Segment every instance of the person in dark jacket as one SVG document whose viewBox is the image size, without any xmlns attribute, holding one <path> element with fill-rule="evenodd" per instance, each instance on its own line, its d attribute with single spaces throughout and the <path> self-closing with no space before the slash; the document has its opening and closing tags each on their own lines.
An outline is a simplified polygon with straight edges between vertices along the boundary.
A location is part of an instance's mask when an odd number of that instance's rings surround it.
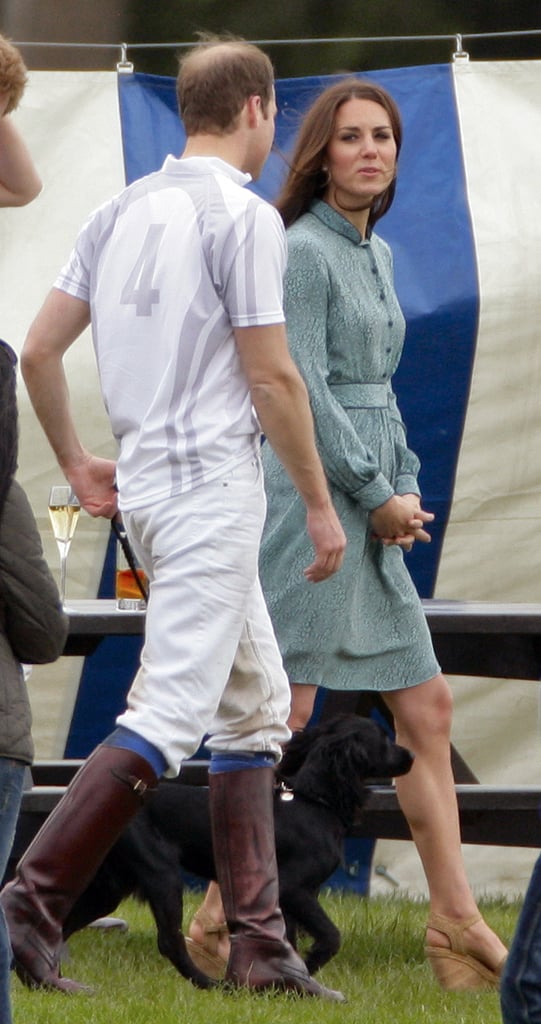
<svg viewBox="0 0 541 1024">
<path fill-rule="evenodd" d="M 0 880 L 4 875 L 13 841 L 21 800 L 26 765 L 31 765 L 34 751 L 31 733 L 31 713 L 23 666 L 55 661 L 62 652 L 67 634 L 68 620 L 61 607 L 57 586 L 44 558 L 38 529 L 26 494 L 14 478 L 17 466 L 18 424 L 16 397 L 16 355 L 5 342 L 0 341 Z M 4 916 L 0 906 L 0 1021 L 5 1024 L 11 1023 L 9 988 L 11 949 Z"/>
</svg>

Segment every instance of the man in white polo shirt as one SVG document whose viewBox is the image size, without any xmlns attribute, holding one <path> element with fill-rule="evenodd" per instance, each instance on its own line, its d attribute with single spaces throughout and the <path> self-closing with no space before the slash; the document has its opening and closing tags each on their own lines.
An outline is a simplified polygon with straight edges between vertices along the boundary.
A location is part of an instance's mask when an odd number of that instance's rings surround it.
<svg viewBox="0 0 541 1024">
<path fill-rule="evenodd" d="M 23 372 L 34 407 L 67 478 L 90 515 L 112 517 L 118 508 L 151 586 L 141 664 L 114 732 L 94 751 L 21 861 L 14 881 L 2 894 L 17 970 L 24 981 L 71 992 L 81 986 L 58 973 L 63 920 L 140 803 L 140 797 L 162 774 L 175 775 L 207 733 L 212 754 L 210 788 L 217 868 L 232 942 L 226 981 L 251 988 L 279 987 L 334 999 L 344 998 L 314 982 L 286 940 L 278 898 L 272 810 L 273 765 L 288 735 L 289 688 L 259 585 L 257 561 L 265 508 L 259 452 L 261 430 L 277 451 L 305 502 L 315 559 L 305 570 L 308 581 L 321 582 L 340 567 L 345 544 L 316 451 L 306 390 L 288 352 L 282 307 L 282 279 L 286 258 L 285 234 L 277 212 L 243 186 L 259 174 L 273 142 L 275 107 L 272 66 L 262 51 L 242 41 L 206 40 L 183 60 L 178 80 L 179 104 L 188 139 L 181 159 L 167 158 L 162 170 L 135 183 L 100 208 L 82 229 L 72 254 L 30 330 L 22 356 Z M 63 355 L 90 322 L 103 394 L 120 453 L 116 464 L 89 454 L 75 432 L 63 364 Z"/>
</svg>

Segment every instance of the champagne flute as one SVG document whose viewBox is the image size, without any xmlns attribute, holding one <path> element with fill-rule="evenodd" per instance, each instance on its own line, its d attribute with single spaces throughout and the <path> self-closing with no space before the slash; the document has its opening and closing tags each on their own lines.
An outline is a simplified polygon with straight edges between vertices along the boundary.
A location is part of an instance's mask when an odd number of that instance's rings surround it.
<svg viewBox="0 0 541 1024">
<path fill-rule="evenodd" d="M 62 605 L 64 605 L 66 588 L 66 567 L 68 554 L 79 516 L 80 512 L 80 502 L 68 485 L 52 486 L 49 495 L 48 512 L 60 557 L 60 594 Z"/>
</svg>

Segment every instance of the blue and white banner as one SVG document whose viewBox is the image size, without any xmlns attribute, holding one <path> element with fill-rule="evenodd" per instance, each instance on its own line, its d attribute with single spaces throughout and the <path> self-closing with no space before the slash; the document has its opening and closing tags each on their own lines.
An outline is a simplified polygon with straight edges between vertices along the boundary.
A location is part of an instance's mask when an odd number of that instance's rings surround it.
<svg viewBox="0 0 541 1024">
<path fill-rule="evenodd" d="M 537 537 L 541 510 L 541 61 L 460 64 L 384 70 L 367 75 L 385 86 L 397 100 L 404 119 L 404 142 L 395 204 L 377 228 L 393 247 L 397 288 L 408 323 L 405 353 L 395 382 L 411 445 L 421 456 L 424 504 L 437 515 L 431 546 L 419 545 L 409 560 L 422 596 L 535 602 L 540 599 Z M 0 211 L 0 335 L 20 349 L 31 320 L 67 256 L 79 227 L 93 208 L 128 182 L 160 166 L 167 152 L 180 153 L 184 142 L 172 79 L 138 74 L 33 72 L 17 120 L 45 181 L 42 195 L 26 209 Z M 36 671 L 31 681 L 37 747 L 39 756 L 84 756 L 110 727 L 130 679 L 138 652 L 109 641 L 85 666 L 68 659 L 53 668 Z M 537 747 L 536 686 L 520 684 L 511 691 L 498 682 L 484 683 L 472 693 L 457 686 L 457 703 L 474 712 L 490 692 L 490 716 L 486 714 L 486 748 L 499 749 L 509 723 L 494 710 L 503 693 L 517 715 L 524 700 L 520 750 L 509 759 L 529 782 L 541 759 Z M 52 567 L 57 559 L 46 516 L 47 489 L 61 476 L 20 384 L 21 434 L 20 478 L 31 498 Z M 66 364 L 79 429 L 85 444 L 95 452 L 115 454 L 101 401 L 90 340 L 87 335 L 70 350 Z M 109 533 L 106 523 L 81 517 L 68 565 L 68 597 L 105 596 L 112 574 L 103 571 Z M 329 77 L 278 81 L 277 149 L 288 152 L 303 111 Z M 284 160 L 274 152 L 255 190 L 272 201 L 285 171 Z M 473 761 L 485 738 L 471 732 Z"/>
</svg>

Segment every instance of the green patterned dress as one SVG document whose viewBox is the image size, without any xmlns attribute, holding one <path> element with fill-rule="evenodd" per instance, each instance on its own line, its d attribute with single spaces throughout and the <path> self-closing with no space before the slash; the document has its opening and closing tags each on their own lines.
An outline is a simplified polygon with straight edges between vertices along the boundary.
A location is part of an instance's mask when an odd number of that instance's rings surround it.
<svg viewBox="0 0 541 1024">
<path fill-rule="evenodd" d="M 418 459 L 407 447 L 405 431 L 390 383 L 402 351 L 405 327 L 393 284 L 392 259 L 388 245 L 374 234 L 364 241 L 352 224 L 319 199 L 288 231 L 289 258 L 286 280 L 286 317 L 290 348 L 308 386 L 320 453 L 348 542 L 343 569 L 325 582 L 311 585 L 303 576 L 303 569 L 313 560 L 313 550 L 306 531 L 304 506 L 270 446 L 264 443 L 263 454 L 268 510 L 260 557 L 261 580 L 290 682 L 322 685 L 331 689 L 394 690 L 422 683 L 440 672 L 423 611 L 399 546 L 386 547 L 372 538 L 369 513 L 394 494 L 419 493 L 417 481 Z"/>
</svg>

